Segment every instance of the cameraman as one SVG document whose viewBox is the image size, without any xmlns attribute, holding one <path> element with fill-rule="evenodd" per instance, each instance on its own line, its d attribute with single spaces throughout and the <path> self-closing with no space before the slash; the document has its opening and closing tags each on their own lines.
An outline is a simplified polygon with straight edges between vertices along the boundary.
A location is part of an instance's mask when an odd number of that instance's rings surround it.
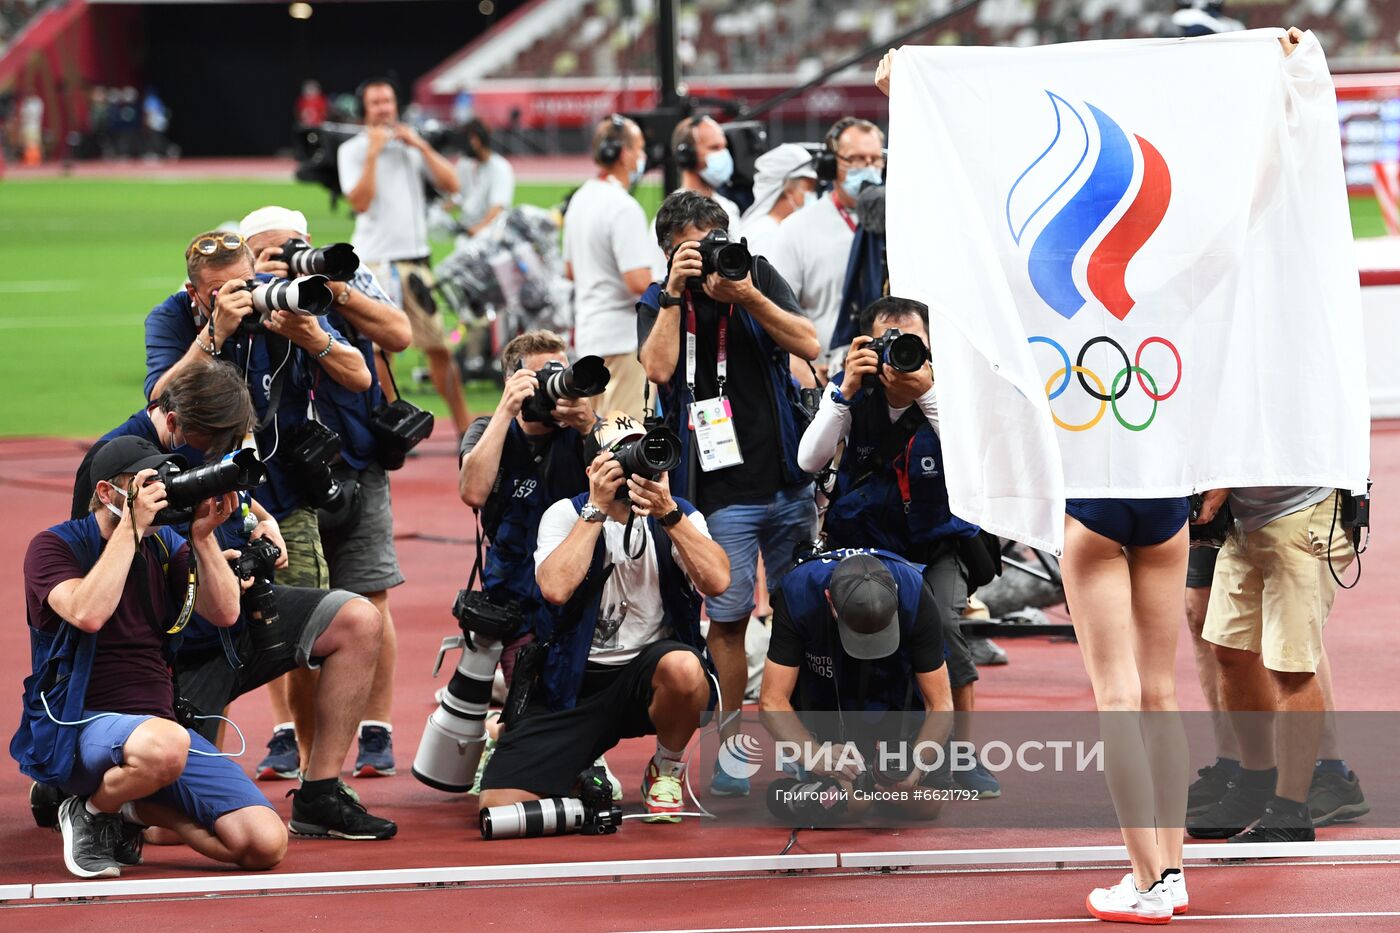
<svg viewBox="0 0 1400 933">
<path fill-rule="evenodd" d="M 965 562 L 974 555 L 992 560 L 978 536 L 979 529 L 951 514 L 944 477 L 934 375 L 927 361 L 913 372 L 903 372 L 883 361 L 869 346 L 892 330 L 914 335 L 928 346 L 928 309 L 921 302 L 885 296 L 862 311 L 859 335 L 853 340 L 843 368 L 825 388 L 818 413 L 802 437 L 798 460 L 803 469 L 819 472 L 831 462 L 841 444 L 845 445 L 823 527 L 828 547 L 880 547 L 924 566 L 924 577 L 937 602 L 955 708 L 967 715 L 975 708 L 974 687 L 979 675 L 959 626 L 970 588 Z M 957 774 L 960 784 L 986 798 L 1000 795 L 999 782 L 979 762 L 974 769 Z M 966 715 L 958 716 L 959 739 L 968 739 L 969 724 Z M 873 388 L 862 387 L 867 376 L 879 379 Z"/>
<path fill-rule="evenodd" d="M 122 436 L 103 447 L 91 464 L 97 484 L 87 517 L 57 525 L 33 537 L 24 561 L 25 588 L 34 670 L 72 666 L 56 679 L 32 677 L 25 683 L 25 713 L 10 749 L 25 772 L 38 780 L 58 784 L 70 795 L 58 809 L 66 865 L 74 875 L 85 878 L 118 876 L 122 865 L 140 865 L 142 829 L 161 826 L 202 854 L 250 870 L 266 870 L 282 860 L 288 836 L 275 811 L 242 771 L 199 735 L 176 722 L 172 681 L 167 668 L 165 633 L 197 610 L 214 625 L 228 627 L 238 619 L 239 586 L 213 533 L 236 505 L 232 494 L 199 503 L 188 540 L 153 522 L 167 504 L 165 484 L 156 479 L 157 469 L 172 458 L 142 438 Z"/>
<path fill-rule="evenodd" d="M 203 716 L 194 729 L 209 741 L 217 735 L 216 718 L 233 700 L 296 669 L 317 670 L 315 716 L 306 739 L 307 767 L 293 802 L 293 831 L 303 835 L 325 835 L 357 839 L 389 838 L 397 830 L 392 822 L 369 815 L 336 780 L 368 696 L 363 672 L 376 662 L 380 623 L 372 606 L 343 589 L 327 590 L 273 584 L 271 589 L 276 620 L 262 623 L 245 614 L 221 632 L 197 614 L 172 645 L 174 671 L 181 697 Z M 138 413 L 93 445 L 83 463 L 95 465 L 79 472 L 74 496 L 94 494 L 92 480 L 107 448 L 132 434 L 165 453 L 177 448 L 193 467 L 224 455 L 231 440 L 242 437 L 252 417 L 252 406 L 240 375 L 227 363 L 199 360 L 170 378 L 155 408 Z M 230 556 L 262 537 L 282 548 L 277 522 L 250 499 L 216 530 L 222 546 Z M 198 419 L 202 411 L 242 412 L 243 422 L 222 428 Z"/>
<path fill-rule="evenodd" d="M 553 503 L 540 522 L 535 560 L 540 593 L 555 609 L 546 641 L 538 691 L 533 697 L 533 710 L 506 729 L 482 776 L 480 806 L 485 808 L 548 796 L 568 796 L 582 771 L 624 738 L 656 734 L 658 747 L 646 770 L 641 787 L 649 822 L 679 822 L 685 750 L 711 700 L 699 634 L 700 594 L 718 595 L 728 583 L 728 562 L 722 549 L 709 538 L 703 517 L 686 501 L 673 499 L 664 473 L 658 482 L 627 474 L 615 454 L 642 437 L 642 428 L 623 412 L 612 412 L 590 434 L 590 448 L 601 449 L 588 468 L 589 492 Z"/>
<path fill-rule="evenodd" d="M 386 401 L 375 362 L 375 345 L 391 352 L 402 351 L 410 342 L 409 318 L 389 300 L 370 271 L 361 264 L 348 282 L 330 282 L 336 303 L 326 317 L 333 327 L 347 338 L 363 357 L 372 380 L 367 390 L 355 393 L 333 382 L 318 388 L 319 415 L 341 438 L 340 460 L 331 471 L 339 483 L 355 488 L 352 504 L 340 513 L 320 516 L 320 540 L 329 568 L 329 585 L 364 596 L 377 608 L 382 620 L 382 640 L 364 720 L 360 725 L 354 773 L 362 778 L 396 773 L 390 721 L 397 640 L 388 601 L 388 590 L 404 582 L 394 545 L 389 481 L 371 425 L 374 410 Z M 312 242 L 303 213 L 271 205 L 248 214 L 240 224 L 240 232 L 257 257 L 256 270 L 282 278 L 290 276 L 282 248 L 289 240 Z M 286 703 L 279 704 L 284 691 L 271 689 L 277 723 L 296 722 L 299 728 L 281 737 L 281 743 L 312 743 L 314 685 L 310 675 L 292 674 L 285 687 Z"/>
<path fill-rule="evenodd" d="M 500 669 L 509 684 L 517 650 L 531 640 L 544 607 L 535 578 L 534 556 L 540 519 L 550 504 L 587 492 L 588 484 L 583 449 L 584 440 L 597 421 L 587 399 L 560 398 L 545 422 L 526 417 L 525 404 L 539 392 L 538 372 L 551 362 L 569 366 L 564 338 L 549 331 L 537 330 L 514 337 L 502 350 L 502 364 L 508 376 L 502 397 L 492 417 L 474 420 L 463 440 L 458 494 L 466 505 L 479 512 L 480 533 L 491 542 L 483 566 L 483 590 L 497 600 L 518 602 L 526 623 L 519 637 L 503 649 Z"/>
<path fill-rule="evenodd" d="M 762 721 L 774 739 L 806 746 L 811 761 L 818 740 L 836 744 L 814 772 L 835 779 L 848 792 L 861 778 L 864 764 L 875 765 L 868 779 L 897 793 L 912 794 L 918 787 L 945 789 L 955 786 L 946 768 L 928 769 L 918 763 L 930 761 L 932 753 L 915 754 L 913 745 L 942 746 L 949 738 L 953 705 L 943 650 L 944 610 L 924 581 L 919 567 L 884 551 L 847 550 L 822 554 L 793 567 L 773 595 L 773 625 L 759 703 Z M 906 774 L 881 774 L 876 744 L 881 742 L 905 745 L 900 759 L 910 767 Z M 908 817 L 930 819 L 938 816 L 942 800 L 909 798 L 893 801 L 897 810 Z M 866 734 L 848 726 L 844 714 L 855 713 L 849 724 L 864 726 Z M 810 715 L 804 719 L 795 714 L 798 709 Z M 814 738 L 811 726 L 824 733 Z"/>
<path fill-rule="evenodd" d="M 638 302 L 638 335 L 647 378 L 658 385 L 659 409 L 682 442 L 682 462 L 672 475 L 676 486 L 707 516 L 712 535 L 728 555 L 732 573 L 729 589 L 708 599 L 709 646 L 719 673 L 723 705 L 738 711 L 748 677 L 743 638 L 754 606 L 757 557 L 761 547 L 769 589 L 780 581 L 798 546 L 813 539 L 816 515 L 811 479 L 796 462 L 803 413 L 790 372 L 789 353 L 811 360 L 820 352 L 812 323 L 803 317 L 789 287 L 763 257 L 751 260 L 750 274 L 737 282 L 706 271 L 700 247 L 709 232 L 726 230 L 729 217 L 718 203 L 694 192 L 678 191 L 668 196 L 657 215 L 657 240 L 669 257 L 670 269 L 665 285 L 653 284 Z M 717 770 L 711 792 L 720 795 L 747 795 L 748 783 Z M 724 738 L 738 731 L 737 713 L 733 722 L 722 724 Z M 702 433 L 695 432 L 701 412 L 707 419 Z"/>
</svg>

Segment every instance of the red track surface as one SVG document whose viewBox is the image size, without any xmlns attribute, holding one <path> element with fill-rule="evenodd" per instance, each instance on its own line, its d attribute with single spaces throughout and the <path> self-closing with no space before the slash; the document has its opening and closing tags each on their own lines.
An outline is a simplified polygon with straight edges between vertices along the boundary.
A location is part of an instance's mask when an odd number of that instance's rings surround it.
<svg viewBox="0 0 1400 933">
<path fill-rule="evenodd" d="M 141 927 L 352 929 L 444 925 L 533 930 L 562 922 L 572 931 L 702 928 L 874 928 L 869 924 L 922 925 L 931 922 L 1019 921 L 1023 929 L 1083 918 L 1083 897 L 1089 888 L 1118 880 L 1122 867 L 1060 871 L 829 873 L 830 877 L 758 875 L 716 879 L 492 885 L 388 891 L 183 899 L 129 903 L 0 905 L 0 928 L 40 930 L 123 924 Z M 399 633 L 395 745 L 402 774 L 388 779 L 355 782 L 370 808 L 400 822 L 400 836 L 391 842 L 362 844 L 294 840 L 279 873 L 537 862 L 777 854 L 788 838 L 784 829 L 628 825 L 614 837 L 482 842 L 475 829 L 475 798 L 446 796 L 418 784 L 406 773 L 438 684 L 428 676 L 438 642 L 454 629 L 445 609 L 470 568 L 470 513 L 456 502 L 451 437 L 444 429 L 393 479 L 398 547 L 409 583 L 393 592 L 392 606 Z M 1351 866 L 1213 866 L 1192 869 L 1191 929 L 1400 928 L 1400 895 L 1394 894 L 1395 865 L 1373 863 Z M 1400 643 L 1392 607 L 1400 600 L 1400 576 L 1389 570 L 1400 558 L 1400 548 L 1386 532 L 1400 517 L 1386 493 L 1400 484 L 1400 425 L 1380 424 L 1373 434 L 1374 526 L 1381 530 L 1366 558 L 1366 578 L 1358 590 L 1341 593 L 1327 631 L 1341 709 L 1397 709 L 1393 665 Z M 11 607 L 11 622 L 0 630 L 0 678 L 13 698 L 27 667 L 27 639 L 22 622 L 22 557 L 31 535 L 65 516 L 80 443 L 53 439 L 19 439 L 0 443 L 0 504 L 11 534 L 0 539 L 0 602 Z M 1091 709 L 1091 697 L 1075 647 L 1032 639 L 1007 642 L 1012 664 L 984 670 L 977 701 L 983 710 Z M 1113 832 L 996 832 L 938 827 L 897 832 L 862 830 L 802 834 L 799 852 L 1115 844 Z M 0 778 L 0 883 L 67 882 L 56 835 L 34 828 L 27 811 L 27 780 L 9 767 Z M 126 879 L 221 873 L 222 869 L 184 849 L 147 848 L 147 864 L 125 875 Z M 272 724 L 264 698 L 256 694 L 234 704 L 232 716 L 250 737 L 245 767 L 257 762 Z M 651 743 L 635 739 L 609 756 L 635 809 L 637 783 Z M 1188 648 L 1183 639 L 1176 662 L 1183 709 L 1203 709 Z M 1361 825 L 1323 830 L 1321 839 L 1386 838 L 1397 831 Z M 1276 915 L 1392 910 L 1392 916 L 1291 918 Z M 285 817 L 290 805 L 279 797 L 291 784 L 262 785 Z M 1205 920 L 1210 915 L 1269 914 L 1272 918 Z"/>
</svg>

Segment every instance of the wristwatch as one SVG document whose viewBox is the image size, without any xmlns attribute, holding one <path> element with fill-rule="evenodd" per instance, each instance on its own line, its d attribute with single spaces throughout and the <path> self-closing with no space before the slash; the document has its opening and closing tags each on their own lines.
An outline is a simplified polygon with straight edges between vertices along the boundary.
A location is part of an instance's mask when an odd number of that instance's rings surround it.
<svg viewBox="0 0 1400 933">
<path fill-rule="evenodd" d="M 607 516 L 606 512 L 602 509 L 591 503 L 586 503 L 580 511 L 579 516 L 584 522 L 593 523 L 601 523 L 605 521 Z"/>
<path fill-rule="evenodd" d="M 673 307 L 680 307 L 683 303 L 683 298 L 680 296 L 672 296 L 663 289 L 660 294 L 658 301 L 660 307 L 664 308 Z"/>
<path fill-rule="evenodd" d="M 658 524 L 663 528 L 670 528 L 676 525 L 680 521 L 684 514 L 680 507 L 676 506 L 673 510 L 657 519 Z"/>
<path fill-rule="evenodd" d="M 349 284 L 345 284 L 343 289 L 335 298 L 335 304 L 343 306 L 347 304 L 350 299 L 351 291 L 351 287 Z"/>
</svg>

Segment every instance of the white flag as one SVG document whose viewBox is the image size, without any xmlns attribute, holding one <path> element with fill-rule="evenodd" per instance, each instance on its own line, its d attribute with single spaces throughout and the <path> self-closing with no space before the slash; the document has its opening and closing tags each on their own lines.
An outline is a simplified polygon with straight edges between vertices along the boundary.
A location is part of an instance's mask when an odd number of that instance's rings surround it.
<svg viewBox="0 0 1400 933">
<path fill-rule="evenodd" d="M 1288 58 L 1276 41 L 1282 30 L 1257 30 L 1197 39 L 1087 42 L 1035 48 L 904 47 L 896 54 L 892 79 L 887 232 L 892 294 L 928 303 L 950 502 L 954 513 L 995 533 L 1058 552 L 1063 540 L 1064 498 L 1152 498 L 1222 487 L 1316 485 L 1363 490 L 1369 468 L 1369 413 L 1359 295 L 1333 88 L 1322 49 L 1310 32 Z"/>
</svg>

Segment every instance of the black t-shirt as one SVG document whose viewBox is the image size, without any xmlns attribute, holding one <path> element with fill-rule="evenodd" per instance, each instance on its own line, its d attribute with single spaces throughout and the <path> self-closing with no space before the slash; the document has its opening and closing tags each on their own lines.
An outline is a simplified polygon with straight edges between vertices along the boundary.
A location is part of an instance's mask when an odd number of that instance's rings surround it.
<svg viewBox="0 0 1400 933">
<path fill-rule="evenodd" d="M 699 459 L 692 446 L 692 469 L 695 506 L 705 515 L 731 504 L 768 502 L 783 486 L 779 428 L 771 379 L 771 339 L 757 342 L 743 318 L 743 309 L 718 304 L 701 292 L 694 296 L 696 343 L 695 399 L 714 399 L 719 393 L 717 369 L 720 319 L 729 314 L 727 333 L 727 374 L 724 391 L 730 400 L 742 464 L 708 473 L 699 469 Z M 799 315 L 803 313 L 787 283 L 762 256 L 754 259 L 752 277 L 759 291 L 784 311 Z M 638 345 L 645 344 L 660 311 L 645 301 L 638 304 Z M 684 380 L 685 356 L 686 308 L 682 307 L 677 372 Z M 688 410 L 678 413 L 682 429 L 690 418 Z"/>
<path fill-rule="evenodd" d="M 928 587 L 923 587 L 916 620 L 907 643 L 902 640 L 899 651 L 908 651 L 913 669 L 916 673 L 927 673 L 938 669 L 944 664 L 944 648 L 941 622 L 936 601 Z M 778 589 L 772 595 L 772 626 L 767 658 L 775 663 L 790 667 L 802 667 L 808 649 L 789 616 L 783 593 Z M 829 624 L 835 625 L 834 618 Z"/>
</svg>

